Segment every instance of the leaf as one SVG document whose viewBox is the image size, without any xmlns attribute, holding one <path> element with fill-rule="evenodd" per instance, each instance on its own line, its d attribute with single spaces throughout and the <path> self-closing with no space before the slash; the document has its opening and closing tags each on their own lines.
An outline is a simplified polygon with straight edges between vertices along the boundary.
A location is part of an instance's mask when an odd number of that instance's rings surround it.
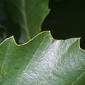
<svg viewBox="0 0 85 85">
<path fill-rule="evenodd" d="M 33 37 L 38 33 L 39 33 L 41 29 L 41 25 L 44 19 L 47 15 L 49 11 L 48 6 L 48 0 L 11 0 L 7 1 L 9 0 L 4 0 L 4 6 L 8 20 L 9 24 L 8 31 L 9 31 L 8 34 L 10 33 L 10 35 L 13 35 L 13 33 L 16 37 L 16 33 L 19 34 L 20 34 L 19 30 L 20 32 L 21 30 L 20 40 L 21 44 L 23 42 L 25 42 Z M 14 29 L 16 31 L 11 31 Z"/>
<path fill-rule="evenodd" d="M 43 32 L 38 35 L 30 41 L 29 42 L 22 45 L 16 45 L 15 41 L 13 37 L 11 37 L 5 40 L 0 46 L 0 85 L 84 85 L 85 83 L 85 51 L 79 48 L 79 39 L 75 38 L 74 39 L 62 40 L 54 40 L 50 34 L 49 32 Z"/>
</svg>

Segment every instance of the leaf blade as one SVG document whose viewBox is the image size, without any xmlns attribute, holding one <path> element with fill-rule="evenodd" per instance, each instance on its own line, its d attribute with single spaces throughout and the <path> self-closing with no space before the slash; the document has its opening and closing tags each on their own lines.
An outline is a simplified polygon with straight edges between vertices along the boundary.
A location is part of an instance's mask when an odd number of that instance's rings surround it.
<svg viewBox="0 0 85 85">
<path fill-rule="evenodd" d="M 36 35 L 36 34 L 40 32 L 41 28 L 41 25 L 44 19 L 48 14 L 49 13 L 48 4 L 49 1 L 47 0 L 35 0 L 37 1 L 31 0 L 17 0 L 19 1 L 15 0 L 16 1 L 12 0 L 9 0 L 9 2 L 6 0 L 4 0 L 4 6 L 8 20 L 9 24 L 13 24 L 11 25 L 13 26 L 8 28 L 9 30 L 13 28 L 14 29 L 13 27 L 16 26 L 17 28 L 16 23 L 18 26 L 17 30 L 18 29 L 20 28 L 21 32 L 21 34 L 20 41 L 22 42 L 26 41 L 25 42 Z M 16 35 L 16 32 L 12 33 L 15 35 Z"/>
<path fill-rule="evenodd" d="M 65 40 L 54 40 L 51 36 L 49 32 L 44 32 L 40 34 L 31 41 L 28 43 L 24 45 L 18 46 L 16 45 L 14 40 L 12 39 L 14 38 L 10 38 L 7 40 L 0 46 L 0 62 L 5 59 L 1 59 L 5 57 L 4 52 L 5 51 L 6 51 L 7 44 L 9 43 L 12 45 L 9 47 L 9 51 L 11 51 L 6 53 L 9 53 L 5 56 L 8 57 L 3 69 L 2 72 L 3 75 L 1 75 L 1 70 L 0 72 L 0 76 L 3 76 L 2 82 L 0 82 L 1 85 L 37 85 L 77 85 L 75 81 L 84 71 L 85 73 L 85 62 L 84 64 L 85 56 L 85 51 L 80 49 L 79 46 L 79 41 L 77 38 Z M 81 78 L 84 80 L 85 80 L 85 77 Z M 1 62 L 0 64 L 0 69 L 1 67 Z M 83 84 L 85 83 L 84 81 Z"/>
</svg>

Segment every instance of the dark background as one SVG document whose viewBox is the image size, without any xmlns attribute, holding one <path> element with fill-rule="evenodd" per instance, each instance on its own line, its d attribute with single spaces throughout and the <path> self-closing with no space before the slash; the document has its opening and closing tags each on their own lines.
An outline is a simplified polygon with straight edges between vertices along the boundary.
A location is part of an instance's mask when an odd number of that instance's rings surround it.
<svg viewBox="0 0 85 85">
<path fill-rule="evenodd" d="M 49 30 L 49 29 L 53 32 L 51 33 L 56 35 L 52 35 L 55 37 L 53 38 L 59 39 L 57 38 L 62 39 L 66 39 L 72 37 L 77 37 L 84 36 L 85 34 L 85 1 L 83 0 L 61 0 L 63 1 L 57 0 L 50 0 L 49 6 L 51 10 L 50 14 L 48 15 L 44 22 L 42 27 L 44 31 L 45 30 Z"/>
</svg>

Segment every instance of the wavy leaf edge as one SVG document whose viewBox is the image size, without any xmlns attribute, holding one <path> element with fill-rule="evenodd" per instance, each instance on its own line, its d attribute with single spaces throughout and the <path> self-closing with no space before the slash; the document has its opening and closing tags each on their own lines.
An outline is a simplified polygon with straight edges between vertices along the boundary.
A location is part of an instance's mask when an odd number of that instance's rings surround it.
<svg viewBox="0 0 85 85">
<path fill-rule="evenodd" d="M 0 43 L 0 46 L 6 41 L 10 39 L 12 39 L 15 45 L 18 46 L 23 46 L 29 43 L 39 36 L 40 35 L 44 34 L 42 33 L 46 33 L 50 34 L 50 37 L 54 40 L 58 40 L 56 39 L 54 39 L 52 35 L 51 36 L 51 31 L 45 31 L 38 33 L 38 34 L 26 42 L 22 44 L 17 44 L 15 39 L 13 35 L 11 37 L 7 38 Z M 61 39 L 61 41 L 64 41 L 73 39 L 77 39 L 76 42 L 78 39 L 78 47 L 80 50 L 85 52 L 85 50 L 80 47 L 80 39 L 82 38 L 78 37 L 80 38 L 74 38 L 64 39 L 66 40 Z"/>
</svg>

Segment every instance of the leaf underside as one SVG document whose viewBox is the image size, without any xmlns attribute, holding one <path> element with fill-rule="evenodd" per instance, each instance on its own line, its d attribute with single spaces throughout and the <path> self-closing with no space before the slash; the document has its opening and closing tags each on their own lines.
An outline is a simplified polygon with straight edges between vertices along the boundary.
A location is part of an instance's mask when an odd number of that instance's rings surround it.
<svg viewBox="0 0 85 85">
<path fill-rule="evenodd" d="M 4 7 L 8 22 L 8 27 L 7 29 L 8 35 L 14 35 L 16 39 L 17 38 L 19 37 L 19 42 L 21 43 L 25 42 L 29 40 L 33 37 L 38 33 L 41 31 L 41 25 L 44 19 L 48 14 L 49 13 L 48 4 L 49 0 L 34 0 L 36 1 L 32 0 L 8 0 L 10 1 L 6 0 L 3 0 Z M 20 37 L 19 35 L 20 33 Z"/>
<path fill-rule="evenodd" d="M 62 40 L 54 40 L 49 32 L 43 32 L 38 35 L 30 41 L 28 43 L 21 45 L 17 45 L 13 37 L 11 37 L 5 40 L 0 46 L 0 85 L 84 85 L 85 81 L 85 51 L 79 48 L 79 39 L 75 38 L 74 39 Z"/>
</svg>

